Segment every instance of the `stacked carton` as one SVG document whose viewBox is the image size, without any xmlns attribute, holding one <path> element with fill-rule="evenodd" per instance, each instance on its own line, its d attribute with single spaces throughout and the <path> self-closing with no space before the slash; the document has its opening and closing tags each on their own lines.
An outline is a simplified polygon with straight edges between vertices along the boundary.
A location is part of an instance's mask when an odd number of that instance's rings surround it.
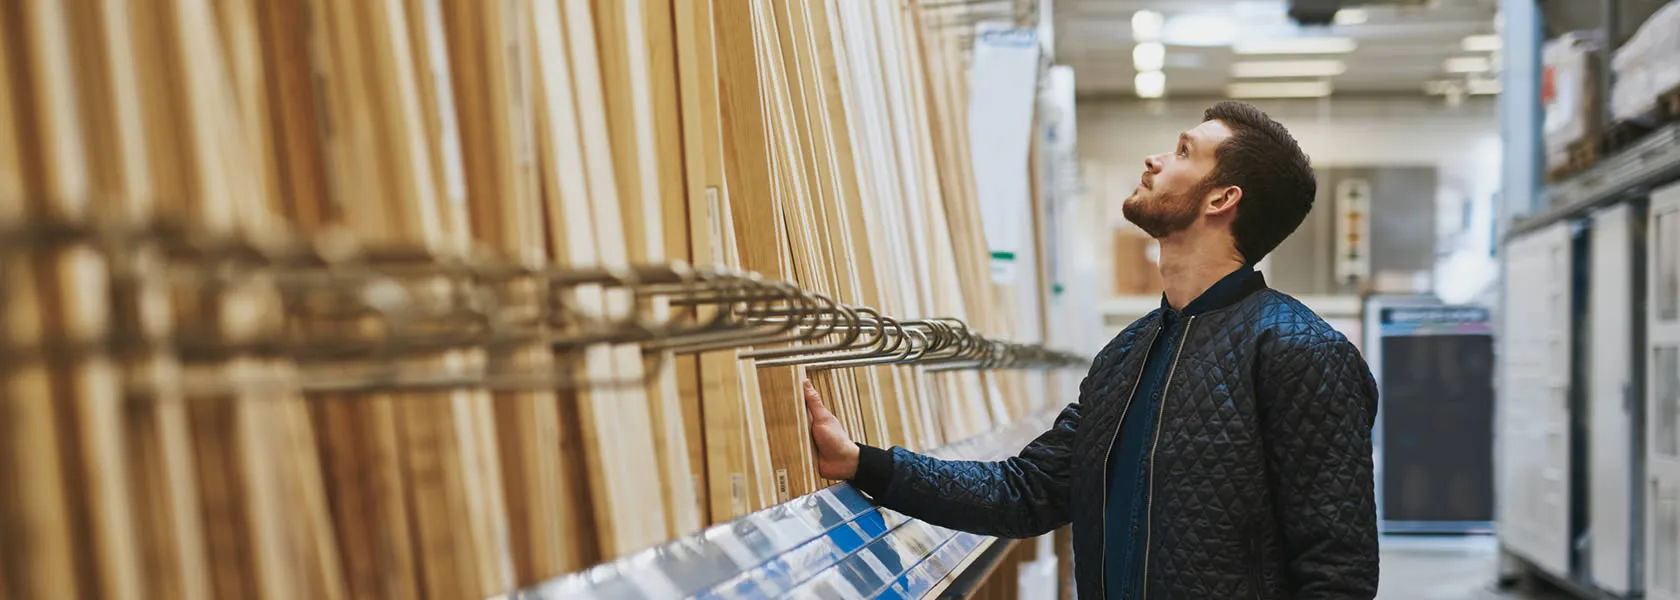
<svg viewBox="0 0 1680 600">
<path fill-rule="evenodd" d="M 1543 65 L 1542 102 L 1544 109 L 1544 135 L 1548 172 L 1557 173 L 1562 170 L 1577 171 L 1587 166 L 1595 155 L 1589 150 L 1584 157 L 1580 151 L 1584 148 L 1595 148 L 1600 132 L 1602 101 L 1600 92 L 1602 73 L 1599 56 L 1602 46 L 1598 32 L 1578 31 L 1564 34 L 1546 43 L 1542 52 Z"/>
<path fill-rule="evenodd" d="M 1617 51 L 1612 61 L 1615 81 L 1611 96 L 1611 109 L 1613 117 L 1618 121 L 1638 119 L 1657 111 L 1659 100 L 1680 90 L 1680 1 L 1673 1 L 1651 15 L 1635 34 Z M 1673 110 L 1665 113 L 1668 118 L 1674 117 Z"/>
</svg>

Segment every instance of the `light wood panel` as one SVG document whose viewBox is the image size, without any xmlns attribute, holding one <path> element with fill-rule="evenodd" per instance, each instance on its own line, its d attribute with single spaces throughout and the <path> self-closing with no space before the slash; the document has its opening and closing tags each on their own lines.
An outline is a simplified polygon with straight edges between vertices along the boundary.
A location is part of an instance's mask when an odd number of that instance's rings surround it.
<svg viewBox="0 0 1680 600">
<path fill-rule="evenodd" d="M 78 541 L 74 536 L 66 484 L 76 474 L 61 467 L 68 458 L 61 449 L 52 381 L 55 364 L 7 362 L 5 404 L 5 490 L 0 496 L 7 525 L 4 560 L 7 587 L 18 597 L 78 594 L 87 580 L 77 572 L 82 559 L 76 556 Z M 5 76 L 6 129 L 9 134 L 4 142 L 6 197 L 0 199 L 6 214 L 16 219 L 53 214 L 55 207 L 40 205 L 50 180 L 64 178 L 46 172 L 44 162 L 65 162 L 60 170 L 82 163 L 77 151 L 53 153 L 52 144 L 70 142 L 61 139 L 70 102 L 65 84 L 36 84 L 32 73 L 41 68 L 43 49 L 37 48 L 43 35 L 64 37 L 61 13 L 44 18 L 12 3 L 1 9 Z M 47 340 L 44 312 L 61 291 L 29 254 L 13 254 L 7 262 L 7 339 L 14 343 L 29 344 Z M 55 95 L 61 101 L 56 118 L 43 112 L 52 109 Z"/>
<path fill-rule="evenodd" d="M 624 260 L 637 264 L 665 263 L 668 238 L 663 220 L 672 194 L 679 194 L 683 169 L 679 145 L 660 146 L 660 140 L 669 143 L 679 135 L 670 8 L 663 0 L 595 0 L 592 7 L 599 35 L 601 94 L 590 96 L 604 102 L 606 137 L 610 141 L 625 241 Z M 653 429 L 653 449 L 660 487 L 664 494 L 664 519 L 668 530 L 659 533 L 661 539 L 698 530 L 700 523 L 692 482 L 685 428 L 678 393 L 677 372 L 672 368 L 673 352 L 664 352 L 657 356 L 656 368 L 644 390 Z M 647 316 L 657 322 L 669 321 L 673 315 L 666 299 L 657 297 L 645 310 Z M 640 358 L 622 353 L 621 359 L 633 373 Z"/>
</svg>

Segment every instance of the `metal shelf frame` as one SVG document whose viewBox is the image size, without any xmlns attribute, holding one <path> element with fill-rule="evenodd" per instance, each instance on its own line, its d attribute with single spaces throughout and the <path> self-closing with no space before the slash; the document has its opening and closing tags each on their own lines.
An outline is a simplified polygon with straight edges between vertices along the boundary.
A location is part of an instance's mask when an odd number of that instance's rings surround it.
<svg viewBox="0 0 1680 600">
<path fill-rule="evenodd" d="M 1578 175 L 1553 186 L 1546 193 L 1545 209 L 1533 215 L 1518 218 L 1507 233 L 1506 240 L 1543 228 L 1554 223 L 1587 215 L 1592 210 L 1621 201 L 1646 195 L 1653 189 L 1680 178 L 1680 123 L 1672 123 L 1651 133 L 1635 144 Z"/>
</svg>

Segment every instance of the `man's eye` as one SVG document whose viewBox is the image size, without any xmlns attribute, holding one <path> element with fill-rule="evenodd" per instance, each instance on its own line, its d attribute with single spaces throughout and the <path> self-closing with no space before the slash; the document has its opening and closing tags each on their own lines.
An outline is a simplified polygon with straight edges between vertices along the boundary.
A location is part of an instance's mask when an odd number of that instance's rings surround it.
<svg viewBox="0 0 1680 600">
<path fill-rule="evenodd" d="M 1181 156 L 1187 156 L 1187 146 L 1181 145 L 1178 149 L 1178 154 Z"/>
</svg>

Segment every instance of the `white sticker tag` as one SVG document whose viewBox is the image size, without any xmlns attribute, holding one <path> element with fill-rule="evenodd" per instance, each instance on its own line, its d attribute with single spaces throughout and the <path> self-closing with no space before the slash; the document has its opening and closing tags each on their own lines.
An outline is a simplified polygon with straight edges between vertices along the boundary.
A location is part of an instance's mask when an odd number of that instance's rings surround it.
<svg viewBox="0 0 1680 600">
<path fill-rule="evenodd" d="M 746 481 L 743 473 L 733 473 L 730 475 L 731 485 L 731 514 L 737 517 L 743 515 L 747 512 L 746 490 Z"/>
</svg>

